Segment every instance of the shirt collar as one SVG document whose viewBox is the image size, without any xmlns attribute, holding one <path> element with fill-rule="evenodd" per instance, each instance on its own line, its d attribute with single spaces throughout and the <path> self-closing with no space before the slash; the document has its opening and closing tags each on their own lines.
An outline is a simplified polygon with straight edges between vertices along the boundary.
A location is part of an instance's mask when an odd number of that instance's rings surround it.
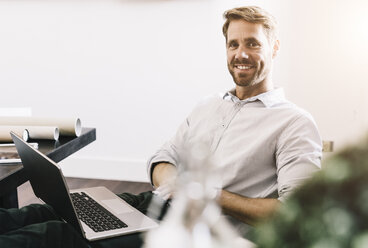
<svg viewBox="0 0 368 248">
<path fill-rule="evenodd" d="M 255 101 L 259 100 L 260 101 L 267 107 L 271 107 L 279 103 L 284 102 L 285 102 L 285 98 L 283 89 L 281 88 L 278 88 L 271 90 L 249 98 L 242 100 L 235 96 L 235 89 L 233 89 L 227 92 L 223 95 L 223 99 L 229 101 L 231 101 L 235 103 L 239 102 L 246 103 Z"/>
</svg>

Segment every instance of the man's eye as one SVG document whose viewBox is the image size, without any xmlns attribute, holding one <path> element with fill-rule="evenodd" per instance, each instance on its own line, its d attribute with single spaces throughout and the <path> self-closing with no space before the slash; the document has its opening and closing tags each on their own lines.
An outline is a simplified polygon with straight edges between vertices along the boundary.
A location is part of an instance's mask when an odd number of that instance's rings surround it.
<svg viewBox="0 0 368 248">
<path fill-rule="evenodd" d="M 248 46 L 252 48 L 259 47 L 259 44 L 255 42 L 251 42 L 247 44 L 249 45 Z"/>
<path fill-rule="evenodd" d="M 230 42 L 232 43 L 229 43 L 229 48 L 237 48 L 238 46 L 238 44 L 234 42 Z"/>
</svg>

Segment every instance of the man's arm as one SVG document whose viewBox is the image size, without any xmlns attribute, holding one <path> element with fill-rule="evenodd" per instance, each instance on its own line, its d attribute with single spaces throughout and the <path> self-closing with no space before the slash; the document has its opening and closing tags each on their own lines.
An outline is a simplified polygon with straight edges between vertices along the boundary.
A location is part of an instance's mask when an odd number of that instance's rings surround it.
<svg viewBox="0 0 368 248">
<path fill-rule="evenodd" d="M 177 170 L 175 166 L 169 163 L 161 162 L 163 163 L 156 164 L 152 172 L 152 180 L 153 184 L 156 188 L 170 181 L 175 180 L 175 179 L 177 175 Z"/>
<path fill-rule="evenodd" d="M 167 200 L 172 197 L 173 193 L 175 190 L 175 183 L 177 174 L 177 170 L 175 166 L 169 163 L 165 162 L 160 162 L 153 167 L 152 176 L 152 183 L 155 188 L 156 188 L 154 192 L 154 193 L 160 197 L 165 200 Z"/>
<path fill-rule="evenodd" d="M 219 202 L 225 214 L 227 214 L 248 224 L 254 225 L 257 221 L 267 217 L 275 211 L 282 201 L 288 197 L 293 191 L 307 179 L 311 177 L 314 172 L 319 170 L 321 157 L 321 140 L 316 126 L 312 118 L 308 115 L 302 115 L 288 125 L 288 126 L 280 136 L 278 140 L 276 155 L 276 161 L 278 180 L 277 178 L 279 199 L 265 198 L 267 199 L 255 198 L 248 198 L 237 194 L 222 190 L 219 198 Z"/>
<path fill-rule="evenodd" d="M 258 221 L 263 219 L 271 215 L 277 208 L 281 203 L 279 200 L 270 198 L 263 199 L 261 198 L 248 198 L 222 189 L 219 199 L 219 203 L 224 213 L 229 215 L 235 218 L 248 224 L 253 225 Z"/>
<path fill-rule="evenodd" d="M 237 194 L 224 190 L 222 190 L 219 199 L 219 203 L 222 208 L 224 213 L 234 217 L 248 224 L 253 225 L 258 221 L 268 216 L 274 212 L 281 202 L 276 199 L 261 199 L 247 198 Z M 177 175 L 177 170 L 175 166 L 169 163 L 158 163 L 154 168 L 152 173 L 152 177 L 153 183 L 156 188 L 174 180 Z"/>
</svg>

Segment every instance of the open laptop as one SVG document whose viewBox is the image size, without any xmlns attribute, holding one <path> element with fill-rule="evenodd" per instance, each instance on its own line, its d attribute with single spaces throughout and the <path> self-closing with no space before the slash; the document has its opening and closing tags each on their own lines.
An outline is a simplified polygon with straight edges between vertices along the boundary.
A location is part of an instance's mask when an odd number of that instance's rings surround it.
<svg viewBox="0 0 368 248">
<path fill-rule="evenodd" d="M 144 231 L 159 226 L 156 222 L 141 213 L 106 188 L 102 187 L 86 188 L 69 191 L 68 187 L 60 167 L 54 162 L 28 144 L 15 134 L 10 132 L 25 170 L 29 177 L 30 182 L 36 196 L 48 205 L 52 206 L 56 213 L 65 221 L 75 227 L 86 239 L 91 241 L 101 239 L 137 232 Z"/>
</svg>

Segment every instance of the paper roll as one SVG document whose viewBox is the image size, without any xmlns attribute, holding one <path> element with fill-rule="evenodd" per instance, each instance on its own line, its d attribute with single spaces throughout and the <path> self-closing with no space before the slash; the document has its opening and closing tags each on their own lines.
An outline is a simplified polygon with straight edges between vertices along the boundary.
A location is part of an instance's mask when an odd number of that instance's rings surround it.
<svg viewBox="0 0 368 248">
<path fill-rule="evenodd" d="M 58 118 L 36 117 L 0 117 L 0 125 L 15 126 L 41 126 L 58 127 L 60 135 L 71 136 L 80 136 L 82 128 L 81 127 L 81 122 L 79 118 Z"/>
<path fill-rule="evenodd" d="M 24 128 L 26 129 L 24 130 L 28 131 L 28 135 L 29 139 L 43 139 L 54 140 L 58 140 L 59 136 L 59 130 L 57 127 L 41 126 L 29 126 Z"/>
<path fill-rule="evenodd" d="M 10 132 L 12 131 L 22 138 L 26 141 L 28 140 L 28 132 L 24 127 L 18 126 L 0 126 L 0 142 L 13 142 Z"/>
</svg>

